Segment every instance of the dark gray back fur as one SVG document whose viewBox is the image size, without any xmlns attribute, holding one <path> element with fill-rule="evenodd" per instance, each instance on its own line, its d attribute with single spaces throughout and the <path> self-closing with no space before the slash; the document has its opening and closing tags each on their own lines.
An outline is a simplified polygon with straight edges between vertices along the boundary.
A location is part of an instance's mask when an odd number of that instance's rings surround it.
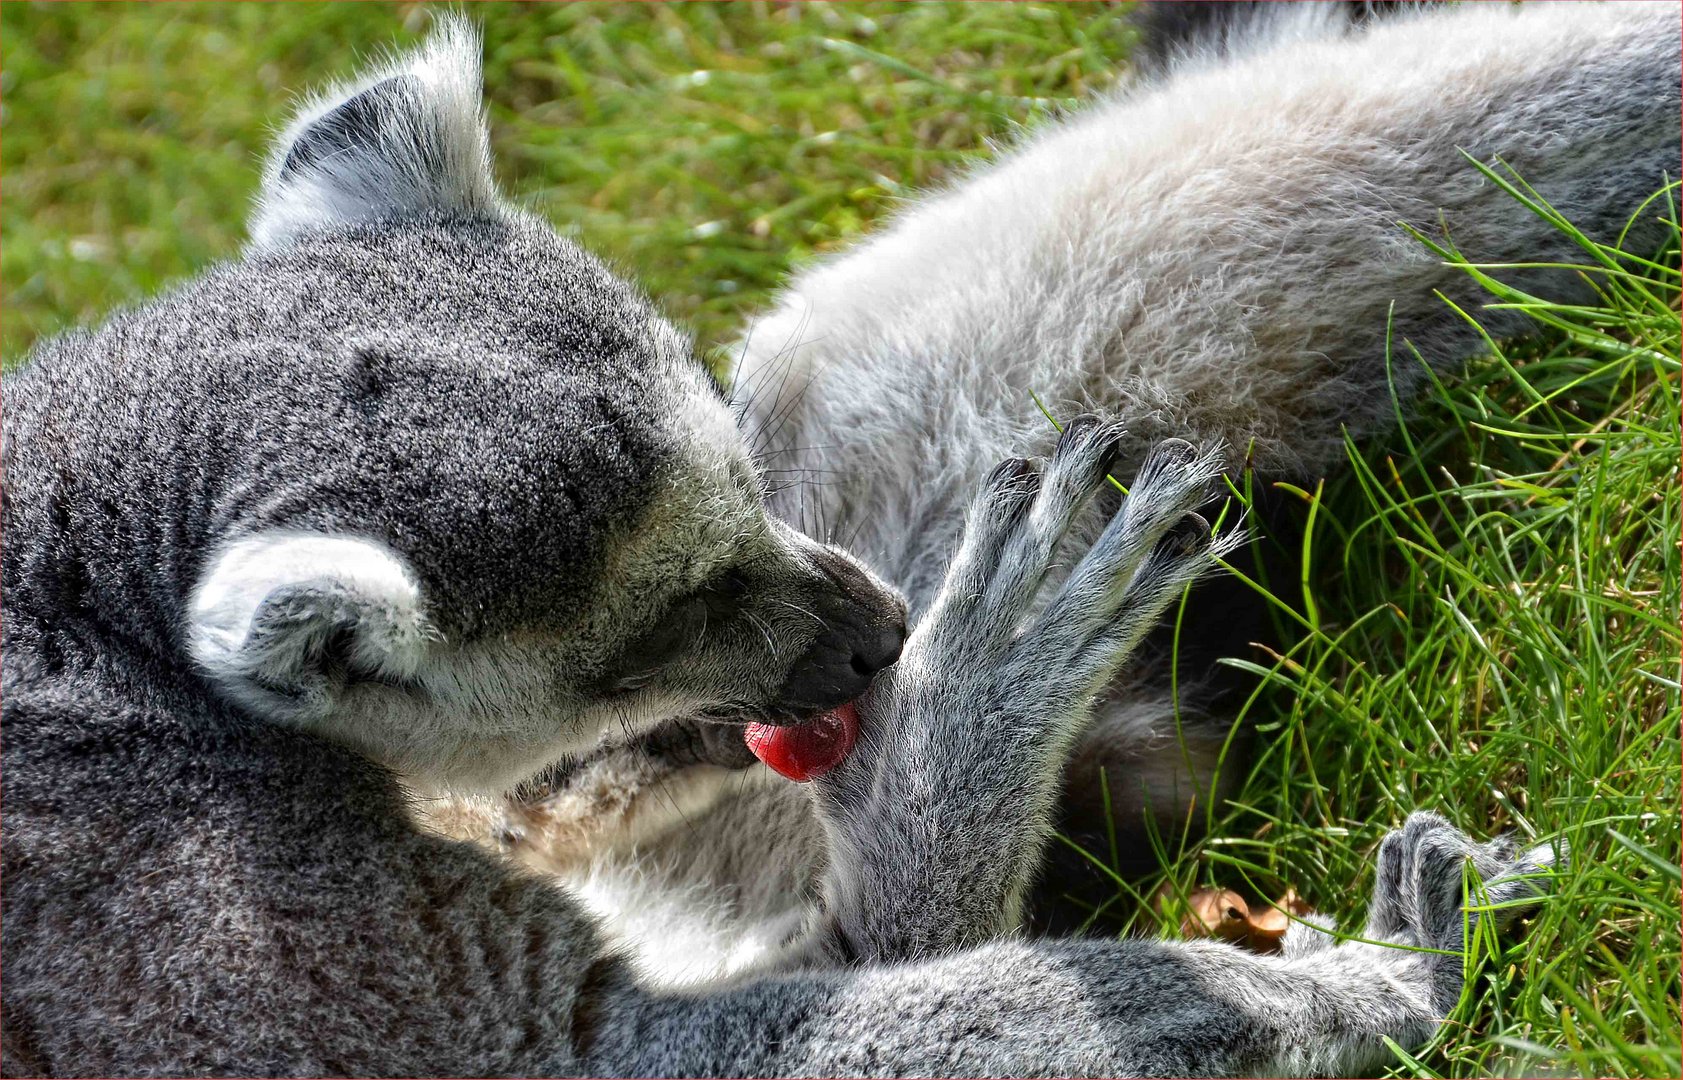
<svg viewBox="0 0 1683 1080">
<path fill-rule="evenodd" d="M 474 636 L 520 628 L 576 602 L 606 539 L 625 526 L 671 461 L 672 439 L 658 415 L 671 366 L 682 362 L 685 344 L 632 289 L 547 227 L 521 219 L 440 220 L 357 227 L 224 265 L 174 293 L 100 328 L 51 341 L 6 383 L 6 644 L 57 663 L 83 634 L 107 651 L 117 641 L 160 655 L 182 649 L 183 606 L 212 546 L 267 528 L 323 529 L 378 539 L 411 561 L 448 633 Z M 91 625 L 67 627 L 65 612 L 79 612 Z"/>
</svg>

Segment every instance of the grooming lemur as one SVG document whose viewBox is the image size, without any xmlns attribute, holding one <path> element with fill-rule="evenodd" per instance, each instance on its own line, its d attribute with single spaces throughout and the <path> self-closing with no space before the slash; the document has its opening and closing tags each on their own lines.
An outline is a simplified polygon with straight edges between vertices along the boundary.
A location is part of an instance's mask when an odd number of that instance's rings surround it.
<svg viewBox="0 0 1683 1080">
<path fill-rule="evenodd" d="M 1533 894 L 1554 854 L 1479 843 L 1423 813 L 1383 842 L 1362 941 L 1297 925 L 1276 957 L 1207 942 L 1024 940 L 1017 934 L 1070 761 L 1132 760 L 1173 798 L 1178 779 L 1151 766 L 1165 713 L 1115 678 L 1166 604 L 1227 545 L 1193 513 L 1242 446 L 1266 470 L 1323 465 L 1341 420 L 1371 428 L 1386 411 L 1383 316 L 1432 359 L 1451 360 L 1471 343 L 1429 296 L 1457 283 L 1393 225 L 1443 220 L 1462 249 L 1491 260 L 1556 259 L 1563 242 L 1467 170 L 1457 150 L 1508 160 L 1590 232 L 1611 232 L 1678 158 L 1679 46 L 1675 8 L 1533 7 L 1438 13 L 1344 37 L 1319 13 L 1257 23 L 1257 52 L 1189 66 L 1056 126 L 794 285 L 741 350 L 742 432 L 681 338 L 636 292 L 495 192 L 480 117 L 477 46 L 463 26 L 308 107 L 278 140 L 244 256 L 100 327 L 47 342 L 5 384 L 1 1065 L 8 1074 L 1130 1074 L 1351 1072 L 1429 1034 L 1460 994 L 1467 864 L 1499 905 Z M 806 787 L 739 770 L 741 719 L 798 731 L 849 700 L 859 717 L 853 750 Z M 552 791 L 523 805 L 449 802 L 441 792 L 497 792 L 564 758 Z M 826 485 L 765 500 L 751 441 L 785 468 L 823 468 Z M 516 855 L 566 871 L 563 884 L 443 835 L 492 823 Z M 853 541 L 861 562 L 782 523 L 802 516 Z M 1075 418 L 1051 446 L 1028 394 Z M 1100 494 L 1108 470 L 1129 482 L 1120 506 Z"/>
</svg>

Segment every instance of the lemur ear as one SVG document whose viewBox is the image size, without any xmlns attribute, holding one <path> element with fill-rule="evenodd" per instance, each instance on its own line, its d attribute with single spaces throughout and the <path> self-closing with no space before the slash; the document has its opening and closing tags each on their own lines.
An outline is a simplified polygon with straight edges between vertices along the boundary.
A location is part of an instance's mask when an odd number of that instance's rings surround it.
<svg viewBox="0 0 1683 1080">
<path fill-rule="evenodd" d="M 216 556 L 192 596 L 188 637 L 193 658 L 225 694 L 262 716 L 298 722 L 323 719 L 331 712 L 337 693 L 355 679 L 406 680 L 416 676 L 434 633 L 425 615 L 419 584 L 402 557 L 371 540 L 304 532 L 269 532 L 238 541 Z"/>
<path fill-rule="evenodd" d="M 501 204 L 493 179 L 481 100 L 480 45 L 477 33 L 465 19 L 447 16 L 424 46 L 390 61 L 351 84 L 339 86 L 305 104 L 275 143 L 250 229 L 254 248 L 278 247 L 305 230 L 427 211 L 493 213 Z"/>
</svg>

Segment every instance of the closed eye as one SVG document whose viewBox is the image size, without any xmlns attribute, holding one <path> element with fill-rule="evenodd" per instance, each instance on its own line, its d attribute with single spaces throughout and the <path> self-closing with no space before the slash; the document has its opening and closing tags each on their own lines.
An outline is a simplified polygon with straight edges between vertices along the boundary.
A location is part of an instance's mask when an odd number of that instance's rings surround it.
<svg viewBox="0 0 1683 1080">
<path fill-rule="evenodd" d="M 733 568 L 716 575 L 699 593 L 710 614 L 717 618 L 726 619 L 735 617 L 740 611 L 743 601 L 750 591 L 750 583 L 740 571 Z"/>
<path fill-rule="evenodd" d="M 697 593 L 676 602 L 652 624 L 652 628 L 630 644 L 621 657 L 608 687 L 613 690 L 628 690 L 637 688 L 652 678 L 670 662 L 680 656 L 712 616 L 703 594 Z"/>
</svg>

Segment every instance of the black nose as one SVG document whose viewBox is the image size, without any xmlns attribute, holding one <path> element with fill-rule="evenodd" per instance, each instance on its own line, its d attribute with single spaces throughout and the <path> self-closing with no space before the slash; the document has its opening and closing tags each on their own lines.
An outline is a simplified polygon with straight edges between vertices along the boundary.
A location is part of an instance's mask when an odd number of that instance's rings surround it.
<svg viewBox="0 0 1683 1080">
<path fill-rule="evenodd" d="M 799 712 L 833 708 L 860 696 L 869 686 L 872 678 L 899 658 L 907 632 L 904 602 L 849 560 L 827 550 L 814 560 L 825 579 L 822 590 L 810 600 L 810 610 L 826 624 L 803 656 L 792 665 L 778 696 L 783 707 Z"/>
<path fill-rule="evenodd" d="M 886 622 L 874 621 L 866 625 L 833 623 L 792 666 L 778 695 L 782 706 L 798 712 L 829 709 L 853 700 L 865 692 L 875 675 L 898 660 L 906 633 L 904 620 L 901 616 Z"/>
<path fill-rule="evenodd" d="M 896 662 L 900 656 L 907 632 L 904 617 L 880 628 L 871 641 L 856 645 L 850 664 L 852 670 L 868 679 L 880 671 Z"/>
</svg>

